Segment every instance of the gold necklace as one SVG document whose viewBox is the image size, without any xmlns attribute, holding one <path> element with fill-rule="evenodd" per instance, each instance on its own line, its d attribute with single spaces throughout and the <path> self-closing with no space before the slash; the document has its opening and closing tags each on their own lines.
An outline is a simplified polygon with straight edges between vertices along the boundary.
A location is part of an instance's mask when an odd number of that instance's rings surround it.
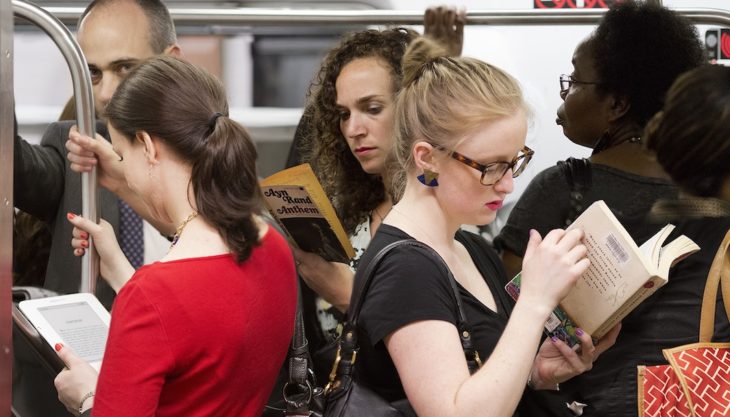
<svg viewBox="0 0 730 417">
<path fill-rule="evenodd" d="M 174 247 L 178 241 L 183 230 L 190 221 L 198 215 L 197 211 L 193 211 L 177 228 L 175 234 L 173 235 L 172 242 L 170 248 Z"/>
</svg>

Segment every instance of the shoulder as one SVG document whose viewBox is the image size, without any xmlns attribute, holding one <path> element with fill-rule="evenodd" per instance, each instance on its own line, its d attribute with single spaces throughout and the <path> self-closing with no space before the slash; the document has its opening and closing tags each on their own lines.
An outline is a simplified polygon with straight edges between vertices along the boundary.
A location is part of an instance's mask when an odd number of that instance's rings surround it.
<svg viewBox="0 0 730 417">
<path fill-rule="evenodd" d="M 65 143 L 67 139 L 71 128 L 77 124 L 76 121 L 70 120 L 63 121 L 60 121 L 49 124 L 45 131 L 41 143 L 44 145 L 63 146 L 65 150 Z M 95 133 L 97 133 L 108 140 L 108 130 L 106 124 L 101 121 L 96 121 L 95 128 Z"/>
<path fill-rule="evenodd" d="M 519 198 L 515 206 L 518 210 L 526 205 L 532 205 L 536 203 L 547 203 L 546 198 L 549 198 L 551 203 L 555 203 L 556 199 L 554 198 L 555 194 L 567 194 L 571 191 L 565 169 L 555 165 L 545 169 L 537 174 L 529 183 L 524 191 Z"/>
<path fill-rule="evenodd" d="M 387 225 L 381 225 L 372 242 L 361 260 L 356 273 L 355 279 L 356 285 L 367 279 L 367 275 L 373 275 L 370 291 L 376 293 L 398 293 L 411 290 L 415 287 L 429 286 L 429 282 L 442 282 L 448 284 L 444 278 L 449 273 L 444 262 L 434 254 L 433 250 L 414 240 L 408 235 L 397 228 Z M 386 254 L 382 255 L 382 250 L 395 243 L 399 244 L 390 248 Z"/>
<path fill-rule="evenodd" d="M 428 271 L 428 275 L 432 275 L 436 273 L 439 275 L 446 273 L 446 267 L 442 260 L 439 259 L 433 250 L 414 240 L 409 240 L 394 247 L 385 255 L 377 266 L 375 272 L 377 274 L 384 272 L 414 276 L 413 271 Z"/>
<path fill-rule="evenodd" d="M 259 245 L 266 247 L 271 247 L 277 250 L 281 250 L 288 251 L 288 245 L 287 241 L 279 227 L 274 225 L 267 220 L 266 224 L 268 228 L 259 241 Z"/>
<path fill-rule="evenodd" d="M 143 270 L 148 267 L 146 266 L 139 269 L 134 275 L 120 290 L 115 298 L 112 308 L 112 318 L 118 321 L 120 317 L 134 317 L 140 320 L 146 320 L 151 317 L 151 313 L 156 319 L 158 316 L 152 300 L 160 301 L 165 298 L 156 297 L 154 291 L 150 291 L 150 284 L 154 279 L 154 274 Z"/>
<path fill-rule="evenodd" d="M 661 178 L 649 177 L 628 172 L 607 165 L 596 163 L 592 163 L 591 166 L 593 174 L 600 180 L 596 182 L 596 186 L 600 186 L 606 181 L 630 183 L 652 186 L 656 186 L 675 187 L 671 180 Z"/>
<path fill-rule="evenodd" d="M 448 270 L 445 264 L 426 249 L 417 246 L 400 245 L 389 252 L 375 268 L 371 284 L 364 297 L 358 325 L 367 335 L 369 342 L 374 345 L 392 332 L 409 323 L 426 320 L 438 320 L 456 323 L 456 304 L 453 291 L 448 279 Z M 367 264 L 361 264 L 357 272 L 356 285 L 365 279 Z"/>
</svg>

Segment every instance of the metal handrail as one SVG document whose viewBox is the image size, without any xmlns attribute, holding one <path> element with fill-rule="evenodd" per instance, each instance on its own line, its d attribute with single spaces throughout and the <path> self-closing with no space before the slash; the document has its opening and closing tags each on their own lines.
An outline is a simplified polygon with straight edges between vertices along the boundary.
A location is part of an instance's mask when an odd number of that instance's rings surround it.
<svg viewBox="0 0 730 417">
<path fill-rule="evenodd" d="M 21 17 L 33 23 L 49 35 L 58 47 L 67 62 L 70 69 L 76 103 L 76 119 L 79 132 L 90 137 L 95 137 L 95 118 L 92 85 L 87 62 L 78 44 L 67 27 L 63 24 L 50 12 L 36 5 L 20 0 L 12 0 L 12 6 L 15 16 Z M 98 208 L 98 189 L 95 168 L 91 172 L 82 174 L 82 215 L 86 218 L 98 223 L 99 219 Z M 90 246 L 82 260 L 82 272 L 80 288 L 81 292 L 94 292 L 99 271 L 99 261 L 98 256 L 93 248 L 93 242 L 90 238 Z"/>
<path fill-rule="evenodd" d="M 423 11 L 381 10 L 315 10 L 240 8 L 233 9 L 171 8 L 170 13 L 175 22 L 182 25 L 230 25 L 253 26 L 298 25 L 318 25 L 330 23 L 366 25 L 380 25 L 395 24 L 420 25 L 423 21 Z M 507 26 L 511 25 L 596 24 L 605 12 L 605 9 L 528 9 L 524 10 L 485 10 L 467 11 L 466 22 L 470 25 L 492 25 Z M 675 8 L 676 11 L 686 16 L 695 24 L 711 24 L 730 27 L 730 11 L 721 9 L 705 8 Z M 46 9 L 65 24 L 75 24 L 83 11 L 81 7 L 49 7 Z"/>
</svg>

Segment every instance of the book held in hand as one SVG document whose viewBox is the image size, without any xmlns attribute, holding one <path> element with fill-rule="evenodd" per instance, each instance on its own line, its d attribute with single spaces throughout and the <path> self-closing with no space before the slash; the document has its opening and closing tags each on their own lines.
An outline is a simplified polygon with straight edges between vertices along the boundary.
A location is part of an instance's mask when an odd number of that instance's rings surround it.
<svg viewBox="0 0 730 417">
<path fill-rule="evenodd" d="M 579 342 L 575 334 L 576 328 L 581 328 L 595 339 L 602 337 L 643 301 L 667 283 L 670 267 L 701 248 L 683 234 L 665 245 L 668 237 L 675 227 L 669 223 L 639 247 L 603 201 L 596 201 L 566 229 L 580 228 L 585 232 L 584 242 L 591 265 L 550 316 L 545 325 L 545 331 L 550 337 L 555 336 L 572 346 Z M 519 295 L 521 274 L 519 274 L 504 287 L 515 300 Z"/>
<path fill-rule="evenodd" d="M 317 179 L 309 164 L 303 164 L 276 173 L 261 181 L 261 186 L 265 202 L 271 214 L 288 236 L 291 243 L 303 250 L 320 255 L 324 260 L 346 263 L 355 255 L 346 233 L 321 185 Z"/>
</svg>

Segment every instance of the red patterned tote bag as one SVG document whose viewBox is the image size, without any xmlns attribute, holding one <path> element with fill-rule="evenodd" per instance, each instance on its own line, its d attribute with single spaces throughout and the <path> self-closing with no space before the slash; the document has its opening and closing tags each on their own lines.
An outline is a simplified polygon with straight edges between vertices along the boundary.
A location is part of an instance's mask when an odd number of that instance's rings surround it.
<svg viewBox="0 0 730 417">
<path fill-rule="evenodd" d="M 699 342 L 662 351 L 670 365 L 638 366 L 638 405 L 640 417 L 713 417 L 730 416 L 730 343 L 711 343 L 714 327 L 715 312 L 718 287 L 721 287 L 726 314 L 730 317 L 730 254 L 728 250 L 730 230 L 726 235 L 715 257 L 708 276 L 703 298 L 701 313 Z"/>
</svg>

